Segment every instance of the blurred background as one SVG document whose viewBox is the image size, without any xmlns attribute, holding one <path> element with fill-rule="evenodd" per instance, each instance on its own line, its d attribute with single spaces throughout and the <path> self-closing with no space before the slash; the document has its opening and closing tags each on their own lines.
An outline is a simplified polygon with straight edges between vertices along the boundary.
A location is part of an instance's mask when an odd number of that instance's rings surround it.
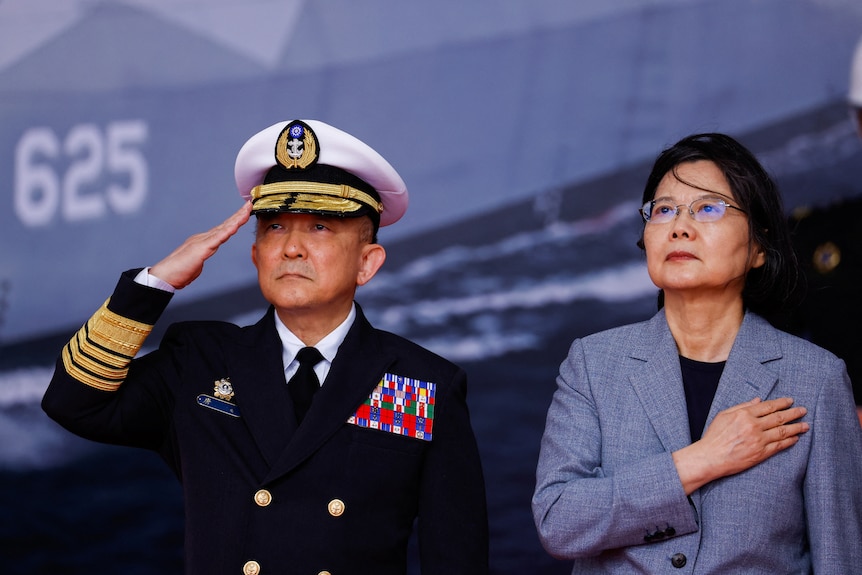
<svg viewBox="0 0 862 575">
<path fill-rule="evenodd" d="M 651 316 L 656 295 L 635 242 L 641 229 L 638 201 L 652 161 L 661 150 L 691 132 L 720 131 L 734 135 L 757 154 L 781 186 L 789 217 L 862 197 L 862 146 L 849 119 L 846 98 L 851 57 L 862 32 L 862 2 L 851 0 L 470 0 L 428 3 L 379 0 L 0 0 L 0 517 L 0 572 L 75 575 L 101 570 L 131 575 L 182 572 L 182 504 L 178 484 L 157 458 L 147 452 L 101 446 L 75 438 L 44 417 L 38 405 L 62 345 L 110 293 L 121 271 L 155 263 L 190 235 L 220 222 L 242 204 L 232 180 L 235 155 L 248 136 L 278 121 L 299 118 L 324 120 L 368 142 L 395 166 L 408 184 L 412 204 L 403 220 L 380 233 L 389 255 L 382 272 L 356 296 L 374 325 L 409 337 L 466 367 L 470 380 L 469 400 L 488 482 L 494 574 L 563 574 L 571 567 L 546 555 L 537 541 L 529 508 L 539 443 L 559 364 L 574 337 Z M 249 257 L 252 234 L 248 225 L 208 263 L 200 280 L 177 295 L 150 342 L 173 320 L 203 318 L 254 323 L 265 309 Z"/>
</svg>

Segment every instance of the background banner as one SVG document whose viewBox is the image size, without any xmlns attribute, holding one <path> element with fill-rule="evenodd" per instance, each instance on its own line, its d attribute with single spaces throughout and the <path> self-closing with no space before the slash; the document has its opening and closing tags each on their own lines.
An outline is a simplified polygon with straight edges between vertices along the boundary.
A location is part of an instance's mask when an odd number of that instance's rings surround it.
<svg viewBox="0 0 862 575">
<path fill-rule="evenodd" d="M 789 209 L 824 205 L 862 194 L 862 147 L 849 121 L 845 99 L 852 50 L 862 33 L 862 5 L 856 0 L 514 0 L 408 3 L 389 0 L 261 0 L 238 3 L 221 0 L 7 0 L 0 3 L 0 429 L 0 509 L 13 519 L 0 522 L 0 571 L 74 574 L 106 566 L 118 573 L 177 573 L 181 565 L 182 508 L 175 479 L 146 453 L 103 447 L 76 439 L 45 418 L 38 406 L 61 345 L 109 295 L 121 270 L 153 264 L 192 234 L 219 223 L 242 203 L 232 181 L 235 155 L 248 136 L 276 122 L 296 118 L 322 119 L 367 141 L 394 165 L 409 186 L 411 202 L 405 219 L 380 234 L 390 256 L 380 274 L 356 296 L 375 326 L 401 333 L 467 367 L 470 380 L 470 403 L 488 480 L 494 573 L 567 573 L 569 567 L 546 556 L 538 545 L 529 511 L 539 441 L 558 366 L 574 337 L 652 315 L 656 296 L 635 242 L 640 232 L 639 199 L 652 160 L 662 149 L 691 132 L 722 131 L 740 138 L 776 176 Z M 171 320 L 199 317 L 253 323 L 265 309 L 250 260 L 251 231 L 248 225 L 209 261 L 200 279 L 175 297 L 151 344 Z"/>
</svg>

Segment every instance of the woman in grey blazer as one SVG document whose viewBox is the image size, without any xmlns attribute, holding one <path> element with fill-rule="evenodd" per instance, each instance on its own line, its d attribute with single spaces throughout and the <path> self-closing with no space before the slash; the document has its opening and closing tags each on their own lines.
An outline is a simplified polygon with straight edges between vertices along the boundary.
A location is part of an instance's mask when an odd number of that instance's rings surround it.
<svg viewBox="0 0 862 575">
<path fill-rule="evenodd" d="M 555 557 L 574 560 L 574 573 L 862 573 L 862 436 L 844 363 L 831 353 L 773 327 L 763 317 L 773 317 L 794 295 L 797 271 L 780 197 L 774 184 L 752 154 L 732 138 L 721 134 L 698 134 L 682 140 L 658 156 L 644 191 L 642 247 L 651 279 L 660 289 L 658 313 L 649 321 L 617 328 L 574 341 L 560 370 L 541 445 L 532 509 L 542 545 Z"/>
</svg>

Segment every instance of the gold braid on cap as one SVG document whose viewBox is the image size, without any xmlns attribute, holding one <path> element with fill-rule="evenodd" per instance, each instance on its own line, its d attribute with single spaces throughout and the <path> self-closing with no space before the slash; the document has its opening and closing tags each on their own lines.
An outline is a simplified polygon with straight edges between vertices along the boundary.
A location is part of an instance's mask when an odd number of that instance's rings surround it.
<svg viewBox="0 0 862 575">
<path fill-rule="evenodd" d="M 251 197 L 254 211 L 284 208 L 287 202 L 291 210 L 311 210 L 341 213 L 350 213 L 358 210 L 364 205 L 370 207 L 380 213 L 384 210 L 382 203 L 367 193 L 347 185 L 300 181 L 284 181 L 255 186 L 251 191 Z"/>
<path fill-rule="evenodd" d="M 127 376 L 129 364 L 141 347 L 154 326 L 123 317 L 107 309 L 108 300 L 101 307 L 75 335 L 62 351 L 62 357 L 65 370 L 71 377 L 88 386 L 105 391 L 116 391 Z"/>
</svg>

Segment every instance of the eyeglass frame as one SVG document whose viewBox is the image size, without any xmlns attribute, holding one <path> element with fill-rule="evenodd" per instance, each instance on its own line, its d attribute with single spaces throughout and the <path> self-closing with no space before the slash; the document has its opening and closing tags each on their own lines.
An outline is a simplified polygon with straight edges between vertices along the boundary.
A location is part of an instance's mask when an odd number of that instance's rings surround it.
<svg viewBox="0 0 862 575">
<path fill-rule="evenodd" d="M 646 225 L 650 223 L 657 225 L 669 223 L 677 218 L 681 212 L 680 208 L 687 207 L 691 218 L 695 221 L 701 223 L 709 223 L 719 221 L 726 215 L 726 211 L 721 214 L 718 218 L 710 220 L 699 220 L 696 216 L 692 208 L 693 204 L 699 202 L 723 195 L 716 192 L 709 195 L 697 198 L 688 204 L 682 204 L 674 205 L 674 213 L 673 217 L 665 222 L 652 222 L 652 212 L 656 204 L 657 200 L 654 199 L 644 203 L 639 211 Z M 715 202 L 727 208 L 732 208 L 746 214 L 745 210 L 739 207 L 730 204 L 724 199 L 720 198 Z M 651 216 L 647 216 L 646 206 L 650 206 L 649 212 Z"/>
</svg>

